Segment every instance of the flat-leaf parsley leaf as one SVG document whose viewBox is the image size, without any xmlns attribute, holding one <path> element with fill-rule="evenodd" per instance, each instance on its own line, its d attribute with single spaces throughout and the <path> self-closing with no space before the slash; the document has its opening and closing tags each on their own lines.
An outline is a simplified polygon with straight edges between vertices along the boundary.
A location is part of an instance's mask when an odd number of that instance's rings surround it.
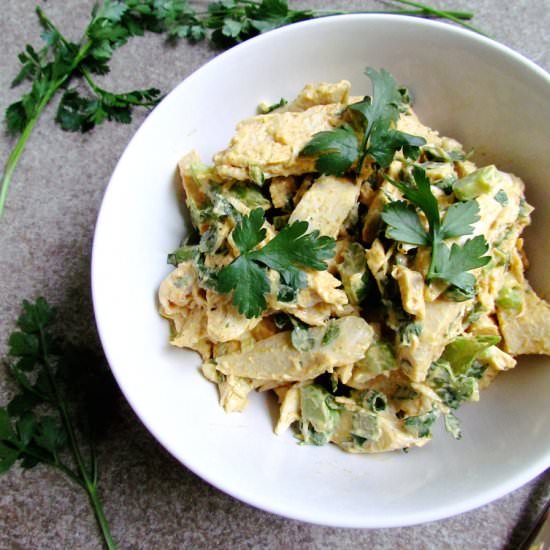
<svg viewBox="0 0 550 550">
<path fill-rule="evenodd" d="M 355 165 L 356 174 L 360 174 L 366 157 L 369 156 L 383 168 L 390 165 L 396 152 L 401 149 L 406 157 L 416 159 L 420 152 L 419 147 L 426 143 L 423 138 L 399 131 L 394 128 L 399 116 L 403 101 L 402 95 L 393 77 L 383 69 L 379 71 L 369 67 L 366 72 L 372 83 L 373 97 L 366 96 L 362 101 L 349 105 L 343 114 L 351 120 L 352 124 L 345 124 L 333 130 L 317 133 L 301 151 L 301 155 L 316 157 L 315 167 L 320 173 L 341 176 Z"/>
<path fill-rule="evenodd" d="M 304 268 L 324 271 L 327 267 L 326 260 L 334 256 L 335 242 L 331 237 L 320 236 L 317 230 L 307 233 L 308 223 L 304 221 L 297 221 L 285 227 L 268 243 L 260 249 L 254 250 L 266 237 L 266 231 L 263 227 L 265 216 L 263 209 L 258 208 L 242 218 L 233 231 L 233 239 L 241 254 L 217 273 L 217 291 L 223 293 L 233 292 L 233 304 L 238 307 L 239 311 L 248 318 L 260 316 L 267 306 L 265 295 L 270 291 L 270 283 L 267 273 L 267 267 L 278 272 L 284 285 L 295 291 L 306 286 L 307 280 Z"/>
<path fill-rule="evenodd" d="M 467 295 L 472 295 L 476 278 L 467 271 L 485 266 L 490 260 L 490 256 L 485 256 L 489 247 L 483 235 L 479 235 L 461 245 L 453 243 L 450 249 L 443 240 L 473 234 L 473 224 L 479 220 L 479 204 L 474 200 L 454 203 L 448 209 L 442 221 L 437 200 L 432 193 L 430 183 L 423 168 L 414 165 L 412 175 L 414 185 L 386 178 L 401 191 L 406 199 L 413 204 L 408 204 L 404 201 L 395 201 L 385 206 L 381 216 L 387 226 L 387 237 L 409 244 L 423 246 L 427 245 L 432 247 L 432 257 L 426 280 L 440 279 L 446 281 Z M 423 212 L 428 222 L 428 230 L 426 230 L 415 208 Z"/>
</svg>

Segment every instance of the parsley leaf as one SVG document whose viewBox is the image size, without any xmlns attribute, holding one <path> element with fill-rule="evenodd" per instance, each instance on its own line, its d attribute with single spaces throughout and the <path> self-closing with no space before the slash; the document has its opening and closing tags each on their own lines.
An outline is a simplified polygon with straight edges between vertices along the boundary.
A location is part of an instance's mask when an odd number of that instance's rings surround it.
<svg viewBox="0 0 550 550">
<path fill-rule="evenodd" d="M 366 97 L 361 101 L 348 106 L 345 111 L 353 124 L 345 124 L 340 128 L 315 134 L 300 154 L 304 156 L 316 156 L 316 170 L 324 174 L 341 176 L 356 164 L 356 174 L 361 172 L 365 160 L 368 155 L 383 168 L 390 165 L 397 151 L 401 150 L 407 158 L 417 159 L 420 153 L 420 147 L 426 143 L 423 138 L 402 132 L 393 128 L 399 117 L 403 101 L 403 97 L 392 76 L 382 68 L 379 72 L 369 67 L 365 72 L 371 80 L 373 89 L 373 97 Z"/>
<path fill-rule="evenodd" d="M 419 147 L 426 143 L 423 138 L 404 133 L 392 128 L 399 118 L 400 111 L 403 106 L 403 96 L 391 74 L 382 68 L 379 72 L 370 67 L 365 71 L 372 83 L 373 97 L 366 97 L 363 101 L 349 106 L 350 111 L 361 114 L 365 125 L 362 143 L 360 148 L 361 152 L 356 173 L 360 173 L 366 156 L 371 156 L 380 166 L 385 167 L 390 165 L 397 151 L 403 149 L 403 154 L 407 157 L 417 159 L 420 153 Z"/>
<path fill-rule="evenodd" d="M 438 279 L 446 281 L 471 298 L 473 294 L 476 278 L 467 272 L 485 265 L 490 261 L 490 257 L 485 255 L 489 248 L 484 236 L 479 235 L 467 241 L 461 246 L 455 243 L 449 248 L 443 240 L 473 234 L 473 224 L 479 220 L 479 205 L 475 200 L 455 203 L 450 206 L 442 221 L 437 200 L 431 190 L 431 186 L 424 169 L 414 165 L 412 176 L 414 185 L 386 178 L 399 189 L 411 204 L 401 201 L 395 201 L 385 206 L 381 216 L 383 220 L 388 226 L 386 233 L 389 238 L 409 244 L 432 247 L 432 257 L 427 276 L 428 281 Z M 420 209 L 426 217 L 429 227 L 428 232 L 424 227 L 415 208 Z"/>
<path fill-rule="evenodd" d="M 136 90 L 128 93 L 114 94 L 104 90 L 92 83 L 95 97 L 82 97 L 76 89 L 69 89 L 63 95 L 59 104 L 55 120 L 65 131 L 78 131 L 85 132 L 107 120 L 128 124 L 132 121 L 132 111 L 135 106 L 151 107 L 157 104 L 160 99 L 160 90 L 154 88 L 143 90 Z"/>
<path fill-rule="evenodd" d="M 9 339 L 9 354 L 11 359 L 7 364 L 8 370 L 19 387 L 19 391 L 5 407 L 0 407 L 0 474 L 7 472 L 17 461 L 25 470 L 41 463 L 58 469 L 88 493 L 102 532 L 107 547 L 113 550 L 114 546 L 97 494 L 97 461 L 93 443 L 101 427 L 98 422 L 105 419 L 112 420 L 114 411 L 111 404 L 116 396 L 116 389 L 107 370 L 101 372 L 97 370 L 98 362 L 87 350 L 60 344 L 54 336 L 53 329 L 56 313 L 42 297 L 33 302 L 23 301 L 21 314 L 17 322 L 19 329 L 13 332 Z M 74 418 L 78 419 L 79 436 Z M 83 458 L 89 453 L 89 461 Z"/>
<path fill-rule="evenodd" d="M 424 138 L 384 127 L 382 124 L 376 123 L 373 128 L 370 138 L 367 154 L 371 156 L 381 167 L 388 167 L 391 163 L 397 151 L 402 150 L 405 157 L 415 160 L 419 157 L 420 152 L 420 148 L 425 142 Z"/>
<path fill-rule="evenodd" d="M 240 252 L 239 256 L 217 273 L 217 291 L 221 293 L 233 292 L 233 304 L 238 307 L 239 311 L 248 318 L 260 316 L 267 306 L 265 295 L 271 290 L 266 268 L 271 268 L 279 273 L 286 293 L 306 286 L 307 279 L 302 267 L 317 270 L 324 270 L 328 267 L 325 261 L 334 255 L 335 241 L 331 237 L 320 236 L 317 230 L 307 233 L 308 222 L 298 221 L 283 228 L 269 243 L 257 250 L 253 250 L 266 238 L 266 230 L 262 227 L 265 221 L 264 209 L 258 208 L 242 218 L 233 231 L 233 239 Z"/>
<path fill-rule="evenodd" d="M 399 107 L 402 102 L 402 97 L 394 79 L 385 69 L 381 69 L 379 72 L 369 66 L 366 70 L 366 74 L 372 82 L 373 94 L 372 98 L 367 96 L 360 102 L 350 105 L 350 110 L 361 113 L 367 123 L 365 130 L 366 135 L 370 133 L 377 122 L 381 125 L 388 125 L 393 122 L 396 122 L 399 117 Z"/>
<path fill-rule="evenodd" d="M 475 283 L 475 277 L 471 274 L 466 272 L 486 265 L 490 259 L 488 256 L 484 256 L 488 250 L 488 245 L 483 235 L 479 235 L 470 239 L 461 247 L 454 242 L 450 249 L 445 244 L 441 243 L 437 248 L 437 253 L 430 269 L 432 278 L 443 279 L 467 293 L 471 292 Z"/>
<path fill-rule="evenodd" d="M 235 228 L 233 232 L 233 239 L 242 254 L 250 251 L 262 241 L 266 236 L 266 232 L 265 228 L 262 228 L 265 220 L 264 211 L 260 208 L 256 208 L 247 216 L 243 217 L 240 223 Z"/>
<path fill-rule="evenodd" d="M 104 0 L 94 5 L 89 23 L 78 43 L 68 41 L 39 6 L 36 11 L 43 32 L 41 36 L 45 45 L 38 51 L 28 44 L 18 56 L 22 66 L 12 83 L 14 87 L 28 80 L 31 88 L 6 109 L 5 116 L 8 133 L 21 134 L 5 166 L 0 191 L 0 219 L 3 212 L 11 180 L 21 154 L 36 123 L 46 107 L 60 91 L 64 91 L 57 111 L 56 120 L 64 130 L 85 132 L 107 120 L 127 123 L 131 121 L 133 107 L 153 107 L 160 99 L 160 92 L 153 88 L 125 93 L 114 93 L 101 89 L 91 76 L 95 74 L 103 75 L 109 72 L 109 62 L 117 48 L 127 43 L 131 37 L 142 36 L 147 32 L 166 33 L 169 42 L 184 38 L 193 43 L 208 38 L 215 44 L 225 48 L 259 34 L 294 22 L 357 10 L 295 10 L 290 8 L 287 0 L 222 0 L 208 3 L 207 11 L 202 13 L 191 7 L 188 0 Z M 415 2 L 412 10 L 391 10 L 388 12 L 449 19 L 475 31 L 481 32 L 464 22 L 474 17 L 472 13 L 443 11 Z M 77 78 L 85 80 L 90 93 L 82 95 L 68 85 Z M 410 6 L 409 0 L 394 0 L 398 3 Z"/>
<path fill-rule="evenodd" d="M 324 260 L 330 259 L 334 254 L 335 244 L 334 239 L 326 236 L 320 237 L 318 229 L 307 234 L 308 225 L 307 221 L 297 221 L 285 227 L 265 246 L 251 255 L 254 259 L 263 263 L 267 266 L 278 271 L 283 271 L 293 265 L 318 270 L 324 270 L 328 267 Z"/>
<path fill-rule="evenodd" d="M 440 219 L 438 202 L 431 190 L 430 182 L 424 169 L 415 165 L 413 168 L 413 175 L 414 187 L 403 182 L 395 181 L 390 178 L 386 178 L 400 190 L 407 199 L 423 211 L 428 221 L 430 228 L 432 234 L 439 230 L 440 226 Z"/>
<path fill-rule="evenodd" d="M 264 269 L 256 263 L 250 260 L 246 254 L 242 254 L 231 263 L 219 272 L 217 282 L 217 291 L 221 293 L 230 293 L 233 289 L 233 304 L 238 307 L 239 312 L 249 318 L 258 317 L 267 307 L 265 296 L 270 290 L 270 284 Z"/>
<path fill-rule="evenodd" d="M 329 174 L 340 176 L 350 169 L 353 163 L 357 160 L 359 153 L 359 144 L 352 128 L 348 125 L 344 124 L 342 127 L 329 131 L 320 132 L 314 135 L 310 142 L 303 148 L 300 154 L 304 156 L 317 156 L 315 166 L 316 170 L 324 174 Z"/>
<path fill-rule="evenodd" d="M 472 225 L 479 220 L 479 204 L 474 200 L 470 201 L 454 203 L 448 208 L 439 232 L 441 239 L 453 238 L 471 234 L 474 231 Z"/>
<path fill-rule="evenodd" d="M 429 237 L 419 218 L 414 206 L 409 204 L 404 201 L 394 201 L 386 206 L 381 215 L 383 220 L 388 226 L 386 233 L 388 237 L 394 240 L 414 245 L 430 245 Z"/>
</svg>

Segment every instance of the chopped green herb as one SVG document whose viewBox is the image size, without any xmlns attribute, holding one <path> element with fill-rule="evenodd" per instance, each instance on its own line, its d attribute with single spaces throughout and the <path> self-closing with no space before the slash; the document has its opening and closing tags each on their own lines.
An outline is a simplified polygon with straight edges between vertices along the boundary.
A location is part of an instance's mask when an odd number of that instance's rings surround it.
<svg viewBox="0 0 550 550">
<path fill-rule="evenodd" d="M 338 326 L 333 322 L 329 322 L 326 329 L 321 341 L 321 346 L 326 346 L 333 342 L 340 334 L 340 330 Z"/>
<path fill-rule="evenodd" d="M 479 235 L 465 242 L 464 245 L 452 244 L 450 249 L 443 240 L 471 234 L 473 230 L 472 226 L 479 218 L 479 207 L 476 201 L 461 202 L 452 204 L 441 221 L 437 199 L 432 193 L 430 183 L 424 170 L 416 165 L 413 169 L 414 186 L 400 181 L 388 180 L 400 190 L 411 205 L 407 204 L 403 201 L 395 201 L 386 205 L 381 217 L 388 225 L 386 233 L 392 239 L 415 245 L 432 245 L 432 257 L 427 276 L 428 281 L 435 279 L 444 280 L 466 293 L 472 294 L 475 282 L 474 276 L 466 272 L 486 265 L 490 260 L 490 256 L 484 256 L 489 247 L 484 237 Z M 414 207 L 419 208 L 426 216 L 430 228 L 426 231 Z"/>
<path fill-rule="evenodd" d="M 422 334 L 423 327 L 422 323 L 418 321 L 414 321 L 405 324 L 401 326 L 399 330 L 400 340 L 403 346 L 411 346 L 412 338 L 416 336 L 417 337 Z"/>
<path fill-rule="evenodd" d="M 504 190 L 500 189 L 495 195 L 494 197 L 495 201 L 499 202 L 502 206 L 506 206 L 507 205 L 509 201 L 508 196 Z"/>
<path fill-rule="evenodd" d="M 457 409 L 462 402 L 476 400 L 479 392 L 478 381 L 486 369 L 476 362 L 471 363 L 463 372 L 457 371 L 456 373 L 451 365 L 448 361 L 441 359 L 432 364 L 428 373 L 427 382 L 441 399 L 445 405 L 453 409 Z"/>
<path fill-rule="evenodd" d="M 361 398 L 362 407 L 374 413 L 379 413 L 383 411 L 387 408 L 387 400 L 386 396 L 381 392 L 376 390 L 370 389 L 363 392 L 362 391 Z"/>
<path fill-rule="evenodd" d="M 312 350 L 316 344 L 316 340 L 310 334 L 308 329 L 297 324 L 293 329 L 291 333 L 291 341 L 294 348 L 299 351 L 303 352 L 307 352 Z"/>
<path fill-rule="evenodd" d="M 432 410 L 426 413 L 416 416 L 407 417 L 404 421 L 404 425 L 405 429 L 415 436 L 420 438 L 431 437 L 431 428 L 439 416 L 439 410 L 434 408 Z"/>
<path fill-rule="evenodd" d="M 460 424 L 460 420 L 452 413 L 450 412 L 444 415 L 444 421 L 445 429 L 457 440 L 461 439 L 462 435 Z"/>
<path fill-rule="evenodd" d="M 249 216 L 244 216 L 233 231 L 233 239 L 241 254 L 227 266 L 219 270 L 217 278 L 217 291 L 223 293 L 234 291 L 233 303 L 247 318 L 258 317 L 267 307 L 265 296 L 271 290 L 266 268 L 270 268 L 278 272 L 283 283 L 294 290 L 305 287 L 307 283 L 306 274 L 300 268 L 308 268 L 316 270 L 324 270 L 328 267 L 325 261 L 334 255 L 335 241 L 331 237 L 320 236 L 317 230 L 307 233 L 308 222 L 298 221 L 283 228 L 269 243 L 257 250 L 253 250 L 266 238 L 266 230 L 262 227 L 265 220 L 263 209 L 259 208 L 252 211 Z"/>
<path fill-rule="evenodd" d="M 281 98 L 278 103 L 269 104 L 264 102 L 259 105 L 259 110 L 261 114 L 268 114 L 275 110 L 288 104 L 287 100 L 283 98 Z"/>
</svg>

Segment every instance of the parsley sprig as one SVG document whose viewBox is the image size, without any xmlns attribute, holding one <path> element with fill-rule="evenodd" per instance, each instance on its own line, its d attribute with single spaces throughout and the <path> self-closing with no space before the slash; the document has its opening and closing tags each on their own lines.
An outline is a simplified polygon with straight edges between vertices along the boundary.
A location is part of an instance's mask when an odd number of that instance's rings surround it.
<svg viewBox="0 0 550 550">
<path fill-rule="evenodd" d="M 137 107 L 152 108 L 159 102 L 161 93 L 156 87 L 119 94 L 105 90 L 94 79 L 94 75 L 103 75 L 109 71 L 109 62 L 115 50 L 134 36 L 141 36 L 147 31 L 166 34 L 171 42 L 183 37 L 194 43 L 208 38 L 218 47 L 228 47 L 261 33 L 298 21 L 344 13 L 389 13 L 442 18 L 452 21 L 478 32 L 482 32 L 465 22 L 473 17 L 473 13 L 442 10 L 407 0 L 392 0 L 398 4 L 405 5 L 408 9 L 370 10 L 295 10 L 289 8 L 287 0 L 221 0 L 209 3 L 206 12 L 200 12 L 190 6 L 188 0 L 104 0 L 92 10 L 89 24 L 78 42 L 69 42 L 39 6 L 36 11 L 43 33 L 44 46 L 37 51 L 30 44 L 18 55 L 22 68 L 11 84 L 15 87 L 28 80 L 32 86 L 20 99 L 8 107 L 5 115 L 8 132 L 19 137 L 5 164 L 0 191 L 0 220 L 3 214 L 12 177 L 34 127 L 45 109 L 58 93 L 62 93 L 55 120 L 64 130 L 86 132 L 107 120 L 125 123 L 131 122 L 133 109 Z M 88 90 L 84 95 L 72 83 L 78 78 Z"/>
<path fill-rule="evenodd" d="M 431 261 L 427 275 L 427 280 L 439 279 L 448 282 L 467 296 L 472 296 L 474 292 L 475 278 L 469 271 L 486 265 L 490 260 L 490 256 L 485 256 L 489 247 L 483 235 L 479 235 L 466 241 L 462 246 L 454 242 L 450 248 L 445 244 L 444 240 L 473 234 L 473 224 L 479 220 L 479 206 L 475 200 L 454 203 L 448 209 L 442 220 L 437 200 L 433 193 L 424 169 L 414 165 L 412 174 L 413 184 L 387 179 L 400 190 L 409 202 L 395 201 L 385 206 L 382 216 L 383 221 L 388 225 L 387 235 L 394 240 L 413 245 L 432 247 Z M 417 209 L 423 212 L 428 222 L 428 230 L 426 231 L 418 214 Z"/>
<path fill-rule="evenodd" d="M 382 167 L 389 167 L 396 152 L 402 149 L 405 157 L 416 159 L 420 153 L 420 147 L 426 143 L 424 139 L 395 129 L 403 101 L 399 89 L 392 76 L 382 68 L 379 72 L 369 67 L 365 72 L 372 82 L 373 96 L 366 96 L 362 101 L 348 106 L 344 114 L 352 121 L 333 130 L 317 133 L 303 149 L 300 155 L 316 157 L 315 169 L 324 174 L 340 176 L 347 172 L 355 165 L 355 173 L 360 174 L 366 158 L 369 156 Z"/>
<path fill-rule="evenodd" d="M 317 9 L 295 10 L 289 7 L 287 0 L 220 0 L 209 4 L 206 13 L 195 13 L 194 25 L 189 23 L 184 19 L 180 24 L 180 18 L 176 16 L 170 32 L 172 37 L 183 37 L 197 41 L 209 36 L 213 43 L 220 47 L 231 46 L 264 32 L 296 22 L 322 17 L 347 13 L 381 13 L 447 19 L 478 33 L 482 32 L 466 22 L 473 17 L 473 13 L 442 10 L 427 5 L 406 0 L 393 0 L 393 3 L 407 6 L 407 8 L 394 9 L 362 10 Z"/>
<path fill-rule="evenodd" d="M 267 267 L 277 271 L 281 278 L 283 293 L 279 292 L 279 299 L 286 300 L 300 288 L 307 286 L 307 275 L 302 269 L 327 270 L 326 260 L 334 256 L 335 240 L 326 236 L 319 236 L 318 229 L 307 234 L 308 222 L 298 221 L 286 226 L 262 248 L 255 249 L 266 237 L 266 229 L 262 227 L 265 221 L 264 209 L 258 208 L 242 218 L 233 231 L 233 239 L 241 254 L 228 265 L 221 269 L 217 277 L 217 291 L 223 293 L 233 292 L 233 304 L 238 307 L 239 311 L 248 318 L 258 317 L 267 307 L 265 295 L 270 292 L 270 283 L 267 273 Z"/>
<path fill-rule="evenodd" d="M 38 52 L 29 44 L 19 56 L 22 68 L 11 84 L 16 87 L 25 81 L 30 81 L 31 89 L 6 109 L 6 121 L 8 132 L 20 136 L 5 165 L 0 194 L 0 218 L 3 213 L 12 176 L 32 130 L 45 108 L 59 92 L 64 91 L 57 110 L 56 120 L 64 130 L 77 131 L 87 131 L 106 120 L 130 123 L 134 107 L 152 107 L 160 100 L 160 91 L 154 88 L 123 93 L 108 92 L 97 85 L 93 79 L 94 74 L 106 74 L 109 70 L 108 63 L 116 49 L 127 42 L 133 36 L 143 35 L 146 30 L 158 32 L 165 31 L 167 14 L 159 2 L 152 0 L 105 0 L 100 7 L 96 6 L 92 12 L 91 19 L 80 41 L 76 43 L 68 41 L 39 6 L 36 10 L 43 33 L 44 46 Z M 88 86 L 88 92 L 84 97 L 77 89 L 68 87 L 76 78 L 83 78 Z"/>
<path fill-rule="evenodd" d="M 101 420 L 112 420 L 112 410 L 108 410 L 109 402 L 108 397 L 114 397 L 113 388 L 110 377 L 97 371 L 97 358 L 91 356 L 89 351 L 60 345 L 51 331 L 56 311 L 42 298 L 38 298 L 34 304 L 24 300 L 18 323 L 19 330 L 14 331 L 9 338 L 9 354 L 13 360 L 7 363 L 8 370 L 19 386 L 19 390 L 6 407 L 0 407 L 0 474 L 5 473 L 17 462 L 26 469 L 42 464 L 56 468 L 87 492 L 106 546 L 111 549 L 115 548 L 98 494 L 98 465 L 94 442 L 101 428 Z M 100 402 L 101 410 L 93 410 Z"/>
</svg>

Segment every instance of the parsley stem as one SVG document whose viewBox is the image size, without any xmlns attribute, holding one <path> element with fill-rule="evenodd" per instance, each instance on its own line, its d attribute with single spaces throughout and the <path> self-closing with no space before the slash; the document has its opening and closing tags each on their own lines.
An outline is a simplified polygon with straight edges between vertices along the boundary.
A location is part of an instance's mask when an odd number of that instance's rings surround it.
<svg viewBox="0 0 550 550">
<path fill-rule="evenodd" d="M 363 167 L 364 161 L 367 155 L 367 145 L 369 137 L 371 132 L 372 126 L 373 125 L 369 124 L 370 128 L 365 132 L 363 136 L 362 141 L 360 148 L 361 152 L 361 155 L 358 162 L 356 172 L 359 177 Z"/>
<path fill-rule="evenodd" d="M 315 10 L 315 14 L 319 17 L 332 15 L 349 14 L 379 14 L 402 15 L 425 17 L 443 17 L 423 8 L 414 10 L 402 9 L 397 9 L 361 10 Z M 464 20 L 471 20 L 475 15 L 471 12 L 457 11 L 445 11 L 446 17 L 451 16 L 457 19 Z"/>
<path fill-rule="evenodd" d="M 102 506 L 100 499 L 98 498 L 96 484 L 87 482 L 87 491 L 95 513 L 97 522 L 98 522 L 105 544 L 109 550 L 116 550 L 116 546 L 112 537 Z"/>
<path fill-rule="evenodd" d="M 438 254 L 440 247 L 442 243 L 440 239 L 432 236 L 432 243 L 431 258 L 429 268 L 425 279 L 429 282 L 434 279 L 436 274 L 435 271 L 435 267 L 438 261 Z"/>
<path fill-rule="evenodd" d="M 103 537 L 108 548 L 113 550 L 116 548 L 109 529 L 102 507 L 101 502 L 97 495 L 97 475 L 95 461 L 95 452 L 91 466 L 92 471 L 91 476 L 85 465 L 75 431 L 68 412 L 65 401 L 61 395 L 54 375 L 52 366 L 50 362 L 44 330 L 45 329 L 41 326 L 39 331 L 43 362 L 65 430 L 67 434 L 72 454 L 76 464 L 80 473 L 80 484 L 87 492 Z M 56 456 L 55 467 L 61 466 Z"/>
<path fill-rule="evenodd" d="M 424 4 L 409 0 L 392 0 L 395 2 L 405 5 L 417 8 L 425 12 L 425 14 L 430 14 L 436 17 L 447 19 L 454 22 L 463 27 L 485 36 L 487 35 L 482 31 L 476 27 L 472 25 L 465 22 L 451 12 L 440 10 L 431 6 L 425 5 Z"/>
<path fill-rule="evenodd" d="M 53 96 L 56 90 L 51 88 L 48 92 L 42 99 L 37 107 L 33 117 L 29 121 L 23 130 L 15 146 L 8 157 L 3 173 L 0 194 L 0 219 L 2 217 L 11 180 L 18 163 L 20 157 L 25 147 L 31 133 L 43 110 Z"/>
</svg>

